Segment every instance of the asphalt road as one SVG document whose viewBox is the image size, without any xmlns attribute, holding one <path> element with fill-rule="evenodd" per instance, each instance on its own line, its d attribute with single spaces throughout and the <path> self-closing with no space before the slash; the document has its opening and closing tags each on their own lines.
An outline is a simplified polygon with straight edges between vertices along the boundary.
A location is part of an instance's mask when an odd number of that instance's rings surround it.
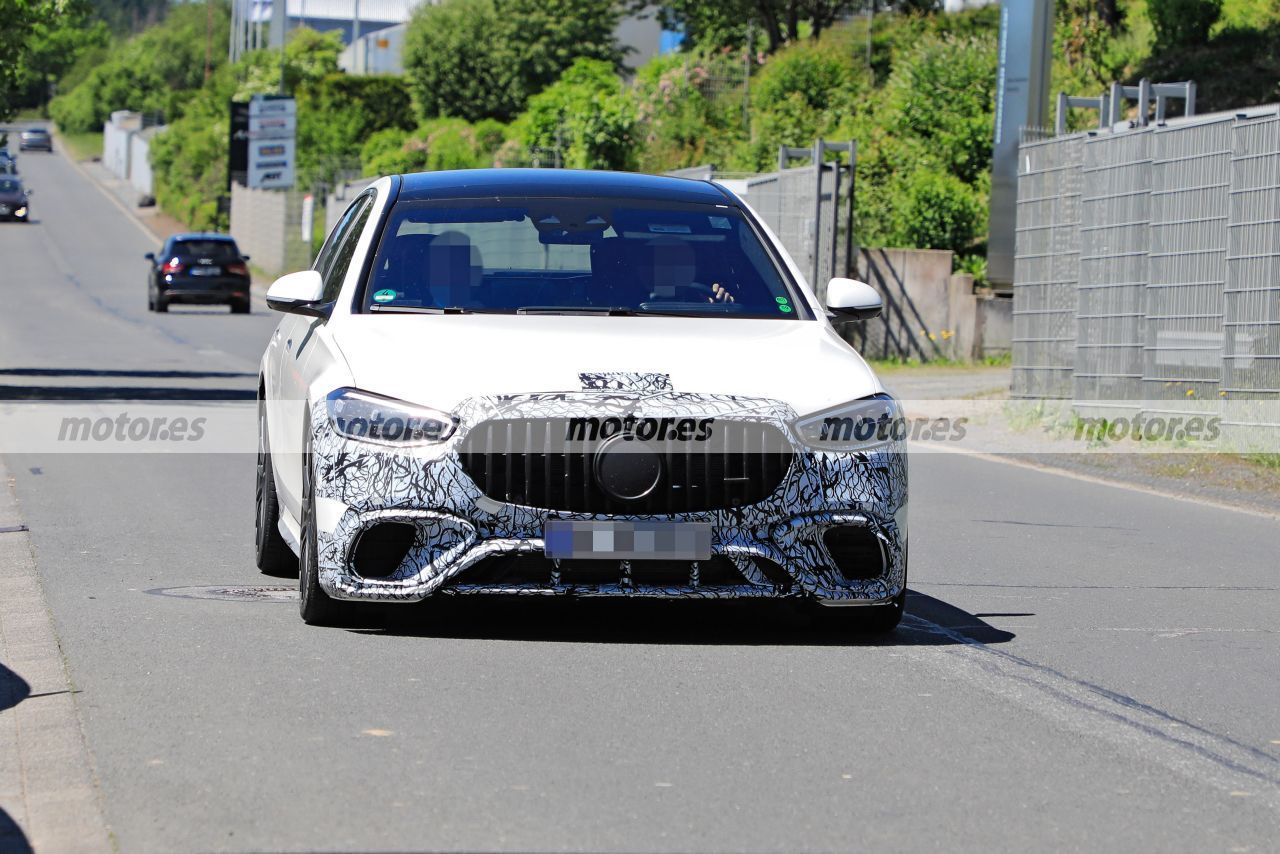
<svg viewBox="0 0 1280 854">
<path fill-rule="evenodd" d="M 288 584 L 257 575 L 252 558 L 253 457 L 247 455 L 8 455 L 42 581 L 74 683 L 108 823 L 121 851 L 360 849 L 716 851 L 1130 849 L 1174 851 L 1275 851 L 1280 837 L 1280 521 L 977 459 L 922 454 L 913 460 L 911 596 L 903 629 L 876 644 L 816 630 L 781 609 L 645 603 L 479 605 L 409 609 L 360 629 L 306 628 L 288 600 L 233 601 L 159 594 L 156 589 Z M 206 308 L 147 314 L 142 254 L 156 245 L 62 156 L 22 155 L 21 167 L 35 194 L 36 224 L 0 226 L 0 397 L 251 397 L 258 357 L 275 320 L 259 307 L 248 318 Z"/>
</svg>

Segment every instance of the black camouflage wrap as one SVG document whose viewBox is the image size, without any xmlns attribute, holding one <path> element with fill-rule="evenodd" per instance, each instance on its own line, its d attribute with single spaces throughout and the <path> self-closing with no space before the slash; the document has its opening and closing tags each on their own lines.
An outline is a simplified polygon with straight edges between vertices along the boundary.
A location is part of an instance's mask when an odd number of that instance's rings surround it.
<svg viewBox="0 0 1280 854">
<path fill-rule="evenodd" d="M 761 398 L 673 392 L 664 374 L 581 374 L 582 391 L 474 398 L 458 407 L 459 430 L 444 443 L 400 449 L 348 439 L 333 431 L 323 401 L 313 407 L 311 439 L 317 498 L 346 505 L 331 531 L 318 526 L 319 581 L 328 594 L 340 599 L 416 601 L 441 591 L 530 595 L 559 594 L 713 598 L 809 596 L 852 603 L 888 601 L 900 593 L 905 581 L 907 476 L 905 442 L 868 452 L 810 451 L 799 442 L 791 425 L 797 414 L 786 404 Z M 762 502 L 732 509 L 681 514 L 614 516 L 557 511 L 502 503 L 484 496 L 462 467 L 457 451 L 471 426 L 490 419 L 614 416 L 624 413 L 653 417 L 684 417 L 763 421 L 777 426 L 795 446 L 794 462 L 777 489 Z M 487 587 L 466 584 L 466 571 L 489 555 L 543 553 L 543 527 L 548 518 L 699 521 L 712 523 L 712 552 L 730 558 L 747 583 L 733 586 L 647 586 L 628 583 L 577 585 L 558 583 L 558 572 L 546 584 Z M 376 523 L 407 522 L 416 527 L 415 542 L 399 568 L 387 577 L 363 579 L 351 569 L 351 555 L 360 532 Z M 886 570 L 882 578 L 849 582 L 836 570 L 822 539 L 823 530 L 835 525 L 866 526 L 884 547 Z M 756 563 L 760 557 L 778 564 L 794 581 L 786 585 L 771 583 Z"/>
</svg>

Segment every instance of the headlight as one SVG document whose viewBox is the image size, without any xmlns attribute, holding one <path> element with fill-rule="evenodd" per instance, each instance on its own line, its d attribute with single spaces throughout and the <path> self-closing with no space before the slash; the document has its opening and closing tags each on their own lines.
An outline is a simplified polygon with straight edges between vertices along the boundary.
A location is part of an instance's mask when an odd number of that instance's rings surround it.
<svg viewBox="0 0 1280 854">
<path fill-rule="evenodd" d="M 25 206 L 19 208 L 15 211 L 15 215 L 20 217 L 25 216 L 27 212 L 27 208 Z"/>
<path fill-rule="evenodd" d="M 327 411 L 334 429 L 342 435 L 353 439 L 384 444 L 402 445 L 431 443 L 443 441 L 453 434 L 456 428 L 456 421 L 452 415 L 430 408 L 407 403 L 349 388 L 339 388 L 327 396 Z"/>
<path fill-rule="evenodd" d="M 897 401 L 888 394 L 878 394 L 842 405 L 829 410 L 800 418 L 793 425 L 800 439 L 814 449 L 838 451 L 867 450 L 892 442 L 905 440 L 907 436 L 906 424 Z"/>
</svg>

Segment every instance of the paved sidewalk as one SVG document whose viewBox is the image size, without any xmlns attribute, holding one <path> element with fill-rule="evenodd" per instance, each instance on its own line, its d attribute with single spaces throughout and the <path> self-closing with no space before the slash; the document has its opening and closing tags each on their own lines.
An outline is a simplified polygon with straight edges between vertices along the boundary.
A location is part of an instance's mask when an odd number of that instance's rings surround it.
<svg viewBox="0 0 1280 854">
<path fill-rule="evenodd" d="M 30 542 L 13 491 L 13 481 L 0 460 L 0 851 L 100 852 L 112 850 L 111 839 L 104 820 L 74 693 L 38 578 Z"/>
<path fill-rule="evenodd" d="M 971 399 L 977 397 L 1006 398 L 1009 394 L 1011 379 L 1011 368 L 1007 366 L 995 367 L 980 365 L 969 367 L 952 366 L 936 367 L 924 365 L 918 367 L 888 368 L 877 368 L 877 374 L 885 386 L 901 400 L 932 400 Z"/>
</svg>

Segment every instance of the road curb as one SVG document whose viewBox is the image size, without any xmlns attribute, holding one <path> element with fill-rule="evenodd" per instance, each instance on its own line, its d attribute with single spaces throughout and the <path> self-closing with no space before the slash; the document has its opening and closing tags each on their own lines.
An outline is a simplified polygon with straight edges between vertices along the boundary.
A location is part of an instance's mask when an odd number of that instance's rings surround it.
<svg viewBox="0 0 1280 854">
<path fill-rule="evenodd" d="M 97 780 L 85 738 L 75 693 L 37 573 L 33 550 L 14 492 L 14 482 L 0 458 L 0 716 L 0 850 L 14 850 L 109 852 L 114 848 L 103 813 Z"/>
</svg>

